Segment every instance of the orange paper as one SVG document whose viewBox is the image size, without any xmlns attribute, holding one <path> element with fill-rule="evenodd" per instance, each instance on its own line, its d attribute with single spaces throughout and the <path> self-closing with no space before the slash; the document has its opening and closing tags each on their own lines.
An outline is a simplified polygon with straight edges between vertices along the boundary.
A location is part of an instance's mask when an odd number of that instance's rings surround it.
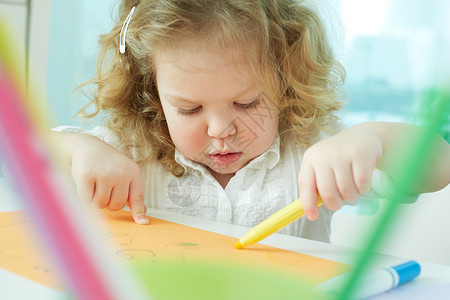
<svg viewBox="0 0 450 300">
<path fill-rule="evenodd" d="M 150 218 L 150 225 L 138 225 L 134 223 L 129 212 L 103 210 L 106 220 L 104 228 L 95 228 L 100 244 L 103 239 L 111 241 L 118 246 L 113 250 L 117 259 L 132 262 L 141 261 L 158 264 L 183 264 L 187 262 L 200 260 L 213 263 L 223 263 L 227 264 L 271 269 L 275 272 L 288 274 L 308 279 L 312 284 L 317 284 L 346 271 L 352 268 L 347 265 L 316 257 L 259 244 L 253 245 L 249 248 L 238 250 L 233 247 L 238 239 L 227 236 L 155 218 Z M 0 212 L 0 267 L 54 288 L 59 288 L 57 271 L 53 262 L 49 260 L 50 250 L 45 244 L 35 238 L 30 220 L 25 211 L 15 211 L 13 212 Z"/>
</svg>

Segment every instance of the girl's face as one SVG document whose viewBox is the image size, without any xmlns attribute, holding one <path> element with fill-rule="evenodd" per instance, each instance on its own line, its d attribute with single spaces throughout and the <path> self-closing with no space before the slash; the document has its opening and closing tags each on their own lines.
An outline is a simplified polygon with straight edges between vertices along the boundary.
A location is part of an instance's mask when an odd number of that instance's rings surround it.
<svg viewBox="0 0 450 300">
<path fill-rule="evenodd" d="M 233 61 L 230 56 L 211 53 L 200 47 L 188 47 L 180 49 L 161 52 L 155 57 L 156 79 L 160 98 L 172 140 L 176 148 L 186 157 L 206 166 L 216 179 L 224 175 L 231 177 L 251 160 L 265 152 L 272 144 L 277 134 L 278 126 L 278 115 L 271 102 L 260 89 L 256 88 L 237 61 Z"/>
</svg>

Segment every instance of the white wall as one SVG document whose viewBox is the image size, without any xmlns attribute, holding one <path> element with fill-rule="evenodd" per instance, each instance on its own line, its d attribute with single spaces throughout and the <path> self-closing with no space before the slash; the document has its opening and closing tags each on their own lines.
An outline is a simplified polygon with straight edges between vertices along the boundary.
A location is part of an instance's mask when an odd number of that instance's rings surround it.
<svg viewBox="0 0 450 300">
<path fill-rule="evenodd" d="M 394 220 L 385 236 L 385 242 L 379 246 L 377 250 L 382 253 L 400 257 L 450 265 L 450 185 L 438 192 L 423 194 L 419 198 L 415 204 L 400 204 L 399 213 L 394 216 Z M 334 215 L 332 222 L 332 228 L 331 243 L 352 248 L 363 249 L 369 233 L 377 223 L 378 219 L 383 213 L 387 206 L 386 201 L 381 201 L 379 211 L 372 216 L 357 215 L 345 210 L 339 211 Z"/>
</svg>

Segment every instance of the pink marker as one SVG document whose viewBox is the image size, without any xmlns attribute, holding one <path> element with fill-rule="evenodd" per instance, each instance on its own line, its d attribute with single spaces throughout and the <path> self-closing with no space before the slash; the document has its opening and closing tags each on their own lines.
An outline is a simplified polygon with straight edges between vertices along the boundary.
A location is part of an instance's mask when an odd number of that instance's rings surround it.
<svg viewBox="0 0 450 300">
<path fill-rule="evenodd" d="M 38 124 L 32 124 L 30 116 L 13 81 L 8 75 L 4 62 L 0 44 L 0 151 L 11 172 L 13 179 L 21 189 L 24 199 L 28 204 L 36 225 L 51 248 L 53 256 L 63 276 L 63 283 L 67 284 L 75 299 L 93 299 L 97 300 L 122 299 L 148 299 L 148 295 L 144 295 L 126 270 L 117 271 L 118 261 L 108 260 L 111 250 L 101 251 L 98 239 L 91 234 L 92 226 L 89 213 L 81 209 L 80 204 L 63 188 L 64 184 L 57 172 L 37 132 Z"/>
</svg>

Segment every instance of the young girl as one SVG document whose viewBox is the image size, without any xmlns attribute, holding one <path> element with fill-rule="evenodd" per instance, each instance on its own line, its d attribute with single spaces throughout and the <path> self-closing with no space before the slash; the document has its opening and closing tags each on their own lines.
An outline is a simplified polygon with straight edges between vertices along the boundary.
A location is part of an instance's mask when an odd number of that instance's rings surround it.
<svg viewBox="0 0 450 300">
<path fill-rule="evenodd" d="M 394 156 L 394 142 L 398 137 L 423 131 L 411 125 L 390 123 L 365 123 L 336 134 L 339 130 L 335 114 L 341 106 L 339 88 L 344 78 L 344 70 L 334 59 L 319 16 L 299 0 L 221 0 L 154 0 L 128 1 L 121 2 L 118 21 L 111 32 L 102 36 L 96 77 L 88 83 L 96 86 L 91 103 L 96 111 L 92 114 L 87 113 L 88 106 L 81 113 L 88 118 L 103 112 L 106 118 L 106 127 L 93 130 L 90 135 L 77 133 L 57 133 L 67 147 L 67 156 L 80 198 L 92 201 L 102 208 L 121 209 L 128 203 L 134 220 L 142 225 L 148 223 L 145 213 L 148 207 L 252 227 L 300 196 L 307 216 L 284 228 L 282 233 L 329 242 L 331 213 L 340 208 L 346 200 L 354 200 L 371 189 L 379 193 L 384 190 L 377 182 L 395 182 L 396 171 L 388 169 Z M 450 156 L 448 144 L 436 134 L 434 138 L 436 156 L 440 157 L 439 165 L 431 159 L 428 165 L 432 172 L 427 180 L 405 192 L 413 194 L 437 190 L 448 185 Z M 374 167 L 387 171 L 373 183 L 372 176 Z M 315 205 L 319 193 L 326 205 L 318 210 Z"/>
</svg>

